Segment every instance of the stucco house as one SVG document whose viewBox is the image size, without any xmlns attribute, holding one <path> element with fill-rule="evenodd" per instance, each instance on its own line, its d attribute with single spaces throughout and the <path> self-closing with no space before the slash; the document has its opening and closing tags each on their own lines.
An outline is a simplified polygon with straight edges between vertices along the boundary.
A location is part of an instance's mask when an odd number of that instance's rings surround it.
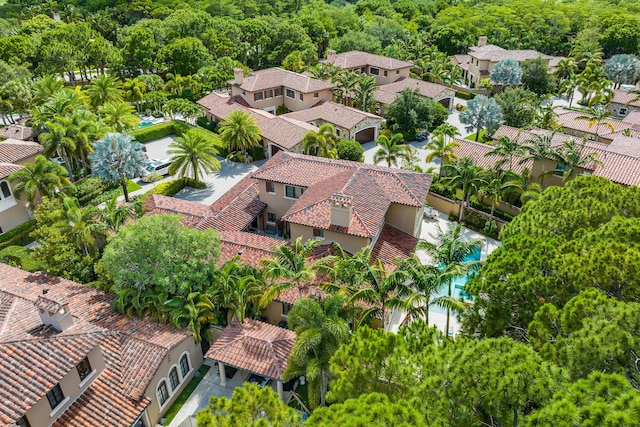
<svg viewBox="0 0 640 427">
<path fill-rule="evenodd" d="M 33 163 L 37 155 L 42 153 L 43 149 L 40 144 L 33 142 L 12 139 L 8 139 L 0 142 L 0 234 L 11 230 L 30 219 L 31 213 L 28 207 L 28 202 L 25 196 L 18 197 L 13 193 L 13 189 L 8 180 L 8 175 L 25 167 L 21 166 L 28 163 Z"/>
<path fill-rule="evenodd" d="M 353 71 L 358 71 L 366 75 L 375 77 L 377 86 L 391 83 L 403 77 L 409 77 L 412 64 L 408 62 L 383 56 L 360 51 L 350 51 L 337 54 L 335 50 L 328 49 L 327 52 L 327 59 L 319 62 L 330 63 L 344 70 Z"/>
<path fill-rule="evenodd" d="M 583 112 L 558 108 L 554 110 L 557 115 L 556 122 L 562 126 L 563 132 L 574 136 L 604 143 L 611 143 L 617 136 L 625 136 L 640 137 L 640 130 L 637 125 L 622 120 L 618 120 L 611 118 L 604 118 L 600 122 L 590 123 L 588 112 Z"/>
<path fill-rule="evenodd" d="M 71 281 L 39 273 L 30 273 L 0 263 L 0 372 L 0 424 L 37 427 L 89 426 L 154 427 L 203 362 L 202 348 L 187 331 L 145 319 L 131 318 L 113 312 L 111 306 L 114 296 Z"/>
<path fill-rule="evenodd" d="M 408 88 L 412 90 L 418 90 L 421 96 L 431 99 L 436 102 L 438 102 L 451 111 L 454 103 L 455 90 L 442 85 L 408 77 L 404 77 L 392 83 L 379 86 L 373 94 L 374 99 L 381 105 L 387 105 L 392 103 L 404 89 Z"/>
<path fill-rule="evenodd" d="M 614 90 L 614 95 L 610 101 L 608 108 L 612 116 L 617 117 L 624 118 L 631 112 L 640 110 L 640 94 L 621 90 Z"/>
<path fill-rule="evenodd" d="M 231 89 L 231 96 L 241 97 L 250 107 L 264 110 L 276 115 L 277 108 L 283 105 L 290 111 L 300 111 L 310 107 L 322 100 L 331 101 L 333 97 L 332 89 L 335 85 L 329 82 L 320 80 L 276 67 L 252 72 L 247 77 L 241 68 L 234 69 L 234 79 L 229 82 Z"/>
</svg>

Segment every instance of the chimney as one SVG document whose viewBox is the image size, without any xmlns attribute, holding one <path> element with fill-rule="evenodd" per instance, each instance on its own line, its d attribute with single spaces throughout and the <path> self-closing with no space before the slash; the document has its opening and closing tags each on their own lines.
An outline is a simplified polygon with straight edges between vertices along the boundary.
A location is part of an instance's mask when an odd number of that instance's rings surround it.
<svg viewBox="0 0 640 427">
<path fill-rule="evenodd" d="M 336 59 L 336 51 L 331 49 L 328 49 L 327 52 L 327 62 L 334 64 Z"/>
<path fill-rule="evenodd" d="M 240 85 L 243 83 L 244 77 L 244 71 L 240 68 L 234 68 L 234 84 L 239 85 Z"/>
<path fill-rule="evenodd" d="M 352 217 L 352 197 L 341 194 L 334 194 L 330 197 L 331 209 L 331 224 L 337 226 L 348 228 L 350 225 Z"/>
<path fill-rule="evenodd" d="M 61 298 L 50 297 L 44 296 L 48 293 L 48 289 L 43 289 L 43 295 L 38 297 L 35 303 L 43 324 L 52 327 L 61 332 L 73 327 L 75 324 L 69 308 L 69 303 L 65 300 Z"/>
<path fill-rule="evenodd" d="M 487 44 L 487 36 L 480 36 L 478 39 L 478 47 L 486 46 Z"/>
</svg>

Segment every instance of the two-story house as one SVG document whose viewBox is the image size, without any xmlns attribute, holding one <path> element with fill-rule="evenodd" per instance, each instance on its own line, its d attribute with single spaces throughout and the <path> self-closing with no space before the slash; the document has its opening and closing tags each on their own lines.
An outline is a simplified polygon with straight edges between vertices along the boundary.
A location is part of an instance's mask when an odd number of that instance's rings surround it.
<svg viewBox="0 0 640 427">
<path fill-rule="evenodd" d="M 54 427 L 73 426 L 153 427 L 172 404 L 203 362 L 202 348 L 187 331 L 145 319 L 130 318 L 113 312 L 111 306 L 114 296 L 71 281 L 38 273 L 31 273 L 0 263 L 0 396 L 0 425 L 9 426 Z"/>
<path fill-rule="evenodd" d="M 608 106 L 609 112 L 615 117 L 625 118 L 630 112 L 636 111 L 640 111 L 640 95 L 634 92 L 621 90 L 616 89 L 612 98 Z"/>
<path fill-rule="evenodd" d="M 322 100 L 331 101 L 333 97 L 332 89 L 335 85 L 327 81 L 318 80 L 311 77 L 276 67 L 252 72 L 246 77 L 243 70 L 238 68 L 234 69 L 234 79 L 229 82 L 231 89 L 231 96 L 240 96 L 251 108 L 262 109 L 275 115 L 279 107 L 284 106 L 289 111 L 300 111 L 310 107 Z"/>
<path fill-rule="evenodd" d="M 44 151 L 42 147 L 39 143 L 10 139 L 0 142 L 0 234 L 11 230 L 30 219 L 31 213 L 28 208 L 28 202 L 25 196 L 18 197 L 14 194 L 8 178 L 10 174 L 24 168 L 24 164 L 34 162 L 36 156 Z"/>
<path fill-rule="evenodd" d="M 360 51 L 350 51 L 337 54 L 335 50 L 328 49 L 327 52 L 327 59 L 321 62 L 332 64 L 342 69 L 350 71 L 358 71 L 366 75 L 376 77 L 376 85 L 382 85 L 394 82 L 403 77 L 409 77 L 412 64 L 408 62 L 392 58 Z"/>
</svg>

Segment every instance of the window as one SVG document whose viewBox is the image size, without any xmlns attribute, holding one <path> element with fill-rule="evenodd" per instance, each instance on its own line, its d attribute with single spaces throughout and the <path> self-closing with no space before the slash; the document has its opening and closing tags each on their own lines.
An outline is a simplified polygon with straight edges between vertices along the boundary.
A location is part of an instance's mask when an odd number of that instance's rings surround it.
<svg viewBox="0 0 640 427">
<path fill-rule="evenodd" d="M 295 99 L 295 93 L 292 89 L 286 88 L 285 93 L 286 97 L 293 99 Z"/>
<path fill-rule="evenodd" d="M 396 75 L 399 75 L 399 70 L 396 70 Z"/>
<path fill-rule="evenodd" d="M 275 194 L 275 187 L 273 182 L 269 181 L 267 181 L 266 184 L 266 191 L 269 193 Z"/>
<path fill-rule="evenodd" d="M 304 100 L 303 93 L 300 93 L 299 96 L 299 100 L 302 101 Z"/>
<path fill-rule="evenodd" d="M 277 98 L 277 96 L 281 96 L 282 94 L 282 90 L 281 88 L 277 88 L 274 90 L 274 94 Z"/>
<path fill-rule="evenodd" d="M 1 182 L 0 183 L 0 200 L 10 198 L 12 195 L 11 190 L 7 181 L 3 181 Z"/>
<path fill-rule="evenodd" d="M 289 312 L 293 306 L 292 304 L 284 303 L 282 303 L 283 312 L 282 314 L 283 316 L 287 316 Z"/>
<path fill-rule="evenodd" d="M 26 416 L 21 417 L 16 423 L 17 426 L 22 427 L 30 427 L 30 424 L 27 419 Z"/>
<path fill-rule="evenodd" d="M 276 214 L 271 212 L 268 212 L 267 217 L 267 221 L 275 223 L 277 221 Z"/>
<path fill-rule="evenodd" d="M 180 383 L 177 370 L 176 367 L 172 367 L 170 371 L 169 376 L 169 380 L 171 387 L 172 391 L 175 391 L 178 386 Z"/>
<path fill-rule="evenodd" d="M 384 76 L 387 77 L 388 76 L 388 72 L 386 69 L 384 72 Z"/>
<path fill-rule="evenodd" d="M 189 372 L 190 368 L 189 362 L 187 354 L 185 354 L 181 357 L 180 362 L 180 368 L 183 379 Z"/>
<path fill-rule="evenodd" d="M 274 90 L 270 89 L 266 91 L 265 92 L 265 99 L 269 99 L 273 97 L 273 91 Z"/>
<path fill-rule="evenodd" d="M 289 185 L 285 185 L 285 196 L 288 198 L 298 199 L 304 192 L 305 189 L 302 187 L 293 186 Z"/>
<path fill-rule="evenodd" d="M 166 383 L 166 381 L 162 380 L 158 386 L 157 391 L 157 395 L 159 400 L 159 404 L 160 406 L 166 403 L 169 398 L 169 395 Z"/>
<path fill-rule="evenodd" d="M 64 400 L 64 396 L 59 384 L 57 384 L 54 388 L 47 393 L 47 398 L 49 402 L 52 409 L 54 409 Z"/>
<path fill-rule="evenodd" d="M 319 97 L 319 93 L 317 92 L 315 92 L 314 95 L 314 99 Z"/>
<path fill-rule="evenodd" d="M 619 115 L 625 115 L 627 114 L 627 110 L 629 110 L 625 107 L 621 107 L 619 110 Z"/>
<path fill-rule="evenodd" d="M 255 93 L 254 94 L 254 101 L 259 101 L 263 99 L 263 93 L 261 92 L 257 92 Z"/>
<path fill-rule="evenodd" d="M 563 164 L 558 163 L 556 167 L 556 172 L 563 173 L 565 169 L 565 165 Z"/>
<path fill-rule="evenodd" d="M 313 232 L 313 236 L 319 238 L 324 238 L 324 230 L 320 229 L 315 229 L 314 227 Z"/>
<path fill-rule="evenodd" d="M 378 76 L 380 74 L 380 70 L 378 68 L 370 67 L 370 74 Z"/>
<path fill-rule="evenodd" d="M 76 367 L 81 380 L 82 381 L 86 378 L 91 374 L 92 370 L 90 363 L 87 357 L 85 357 Z"/>
</svg>

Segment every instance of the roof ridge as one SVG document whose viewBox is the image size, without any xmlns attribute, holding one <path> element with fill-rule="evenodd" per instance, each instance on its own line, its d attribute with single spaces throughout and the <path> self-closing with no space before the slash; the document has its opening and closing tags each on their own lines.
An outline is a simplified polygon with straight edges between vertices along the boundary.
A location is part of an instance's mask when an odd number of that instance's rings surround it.
<svg viewBox="0 0 640 427">
<path fill-rule="evenodd" d="M 424 200 L 422 201 L 418 200 L 414 193 L 412 192 L 402 179 L 398 176 L 398 172 L 392 171 L 384 171 L 380 170 L 382 171 L 377 171 L 375 172 L 384 173 L 382 174 L 387 173 L 395 178 L 400 184 L 409 194 L 412 199 L 421 205 L 424 204 Z M 385 191 L 391 202 L 394 199 Z"/>
<path fill-rule="evenodd" d="M 5 294 L 11 297 L 11 305 L 7 311 L 6 312 L 2 323 L 2 327 L 0 329 L 0 343 L 1 341 L 1 337 L 2 337 L 7 326 L 11 315 L 18 301 L 16 297 L 10 294 L 7 293 Z M 5 293 L 4 291 L 1 292 Z"/>
<path fill-rule="evenodd" d="M 71 334 L 59 335 L 44 337 L 35 337 L 31 339 L 21 339 L 9 341 L 2 341 L 1 343 L 4 345 L 13 345 L 23 343 L 27 343 L 36 342 L 40 343 L 44 341 L 52 341 L 62 339 L 72 339 L 89 336 L 98 335 L 102 335 L 106 336 L 109 335 L 109 331 L 93 331 L 91 332 L 77 333 Z"/>
</svg>

